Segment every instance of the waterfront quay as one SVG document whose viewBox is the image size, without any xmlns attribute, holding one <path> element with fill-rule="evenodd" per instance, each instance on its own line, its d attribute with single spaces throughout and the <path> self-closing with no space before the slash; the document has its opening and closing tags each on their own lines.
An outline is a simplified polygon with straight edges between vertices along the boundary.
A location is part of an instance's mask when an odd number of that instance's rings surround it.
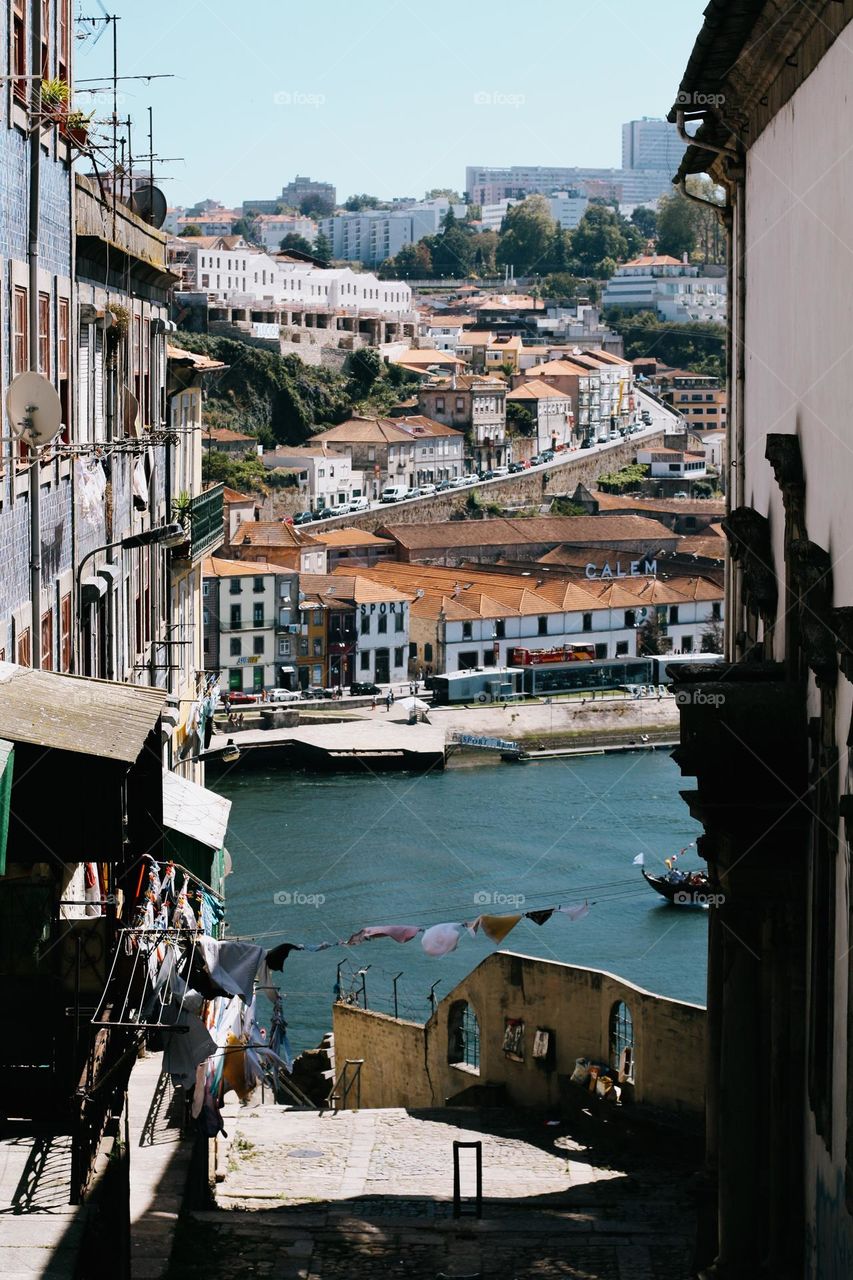
<svg viewBox="0 0 853 1280">
<path fill-rule="evenodd" d="M 409 770 L 441 768 L 473 756 L 500 753 L 500 743 L 515 743 L 523 753 L 584 752 L 674 746 L 678 736 L 678 710 L 673 696 L 666 694 L 640 698 L 614 693 L 564 696 L 529 701 L 428 708 L 411 724 L 403 696 L 388 709 L 383 700 L 374 708 L 369 699 L 347 700 L 333 710 L 330 703 L 308 711 L 291 711 L 266 717 L 258 708 L 245 716 L 242 728 L 218 731 L 211 742 L 211 763 L 232 743 L 240 749 L 242 763 L 250 767 L 342 769 L 365 766 Z M 264 720 L 277 717 L 299 723 L 264 728 Z M 487 739 L 485 743 L 465 743 L 466 737 Z"/>
</svg>

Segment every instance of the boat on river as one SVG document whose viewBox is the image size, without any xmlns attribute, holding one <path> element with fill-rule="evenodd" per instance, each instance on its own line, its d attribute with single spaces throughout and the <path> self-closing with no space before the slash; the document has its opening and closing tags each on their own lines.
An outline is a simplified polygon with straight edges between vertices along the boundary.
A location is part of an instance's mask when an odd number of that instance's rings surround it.
<svg viewBox="0 0 853 1280">
<path fill-rule="evenodd" d="M 707 908 L 712 894 L 712 890 L 707 873 L 700 871 L 687 872 L 670 870 L 664 875 L 652 875 L 643 870 L 643 877 L 652 888 L 673 905 L 700 907 Z"/>
</svg>

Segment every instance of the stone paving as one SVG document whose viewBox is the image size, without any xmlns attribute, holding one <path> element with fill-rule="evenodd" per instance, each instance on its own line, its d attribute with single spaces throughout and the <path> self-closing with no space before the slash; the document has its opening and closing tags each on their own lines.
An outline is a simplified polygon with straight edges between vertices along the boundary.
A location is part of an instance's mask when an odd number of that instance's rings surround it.
<svg viewBox="0 0 853 1280">
<path fill-rule="evenodd" d="M 395 1109 L 327 1114 L 250 1106 L 230 1109 L 226 1119 L 229 1143 L 215 1209 L 187 1215 L 181 1224 L 169 1274 L 172 1280 L 199 1280 L 210 1275 L 212 1256 L 217 1280 L 249 1275 L 280 1280 L 385 1280 L 393 1276 L 496 1280 L 545 1280 L 567 1276 L 579 1280 L 688 1280 L 694 1216 L 688 1189 L 692 1166 L 677 1154 L 664 1169 L 641 1143 L 629 1157 L 600 1130 L 587 1134 L 515 1113 L 452 1109 L 411 1112 Z M 452 1217 L 452 1141 L 483 1143 L 483 1217 Z M 473 1152 L 462 1151 L 462 1196 L 474 1191 Z"/>
</svg>

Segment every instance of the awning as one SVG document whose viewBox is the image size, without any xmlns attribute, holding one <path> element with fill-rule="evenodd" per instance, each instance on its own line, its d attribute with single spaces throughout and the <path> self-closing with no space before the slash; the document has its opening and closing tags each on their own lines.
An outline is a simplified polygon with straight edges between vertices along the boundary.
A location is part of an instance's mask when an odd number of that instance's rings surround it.
<svg viewBox="0 0 853 1280">
<path fill-rule="evenodd" d="M 4 875 L 6 868 L 6 854 L 11 794 L 14 756 L 14 744 L 7 740 L 0 740 L 0 875 Z"/>
<path fill-rule="evenodd" d="M 166 696 L 163 690 L 27 668 L 0 661 L 0 738 L 82 755 L 133 763 L 138 759 L 151 732 L 157 724 Z"/>
<path fill-rule="evenodd" d="M 163 818 L 165 826 L 187 838 L 201 844 L 214 853 L 223 848 L 231 805 L 229 800 L 175 773 L 163 771 Z"/>
</svg>

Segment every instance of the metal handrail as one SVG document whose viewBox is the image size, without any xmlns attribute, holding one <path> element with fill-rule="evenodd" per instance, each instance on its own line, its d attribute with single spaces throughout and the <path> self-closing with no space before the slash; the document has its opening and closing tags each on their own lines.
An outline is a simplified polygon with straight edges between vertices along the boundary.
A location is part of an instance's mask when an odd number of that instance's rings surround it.
<svg viewBox="0 0 853 1280">
<path fill-rule="evenodd" d="M 331 1109 L 334 1115 L 340 1110 L 346 1108 L 351 1089 L 356 1088 L 356 1097 L 355 1110 L 360 1110 L 361 1088 L 361 1069 L 364 1064 L 364 1059 L 351 1060 L 347 1058 L 328 1096 L 326 1105 L 322 1110 Z M 355 1068 L 352 1078 L 348 1081 L 347 1074 L 350 1067 Z"/>
</svg>

